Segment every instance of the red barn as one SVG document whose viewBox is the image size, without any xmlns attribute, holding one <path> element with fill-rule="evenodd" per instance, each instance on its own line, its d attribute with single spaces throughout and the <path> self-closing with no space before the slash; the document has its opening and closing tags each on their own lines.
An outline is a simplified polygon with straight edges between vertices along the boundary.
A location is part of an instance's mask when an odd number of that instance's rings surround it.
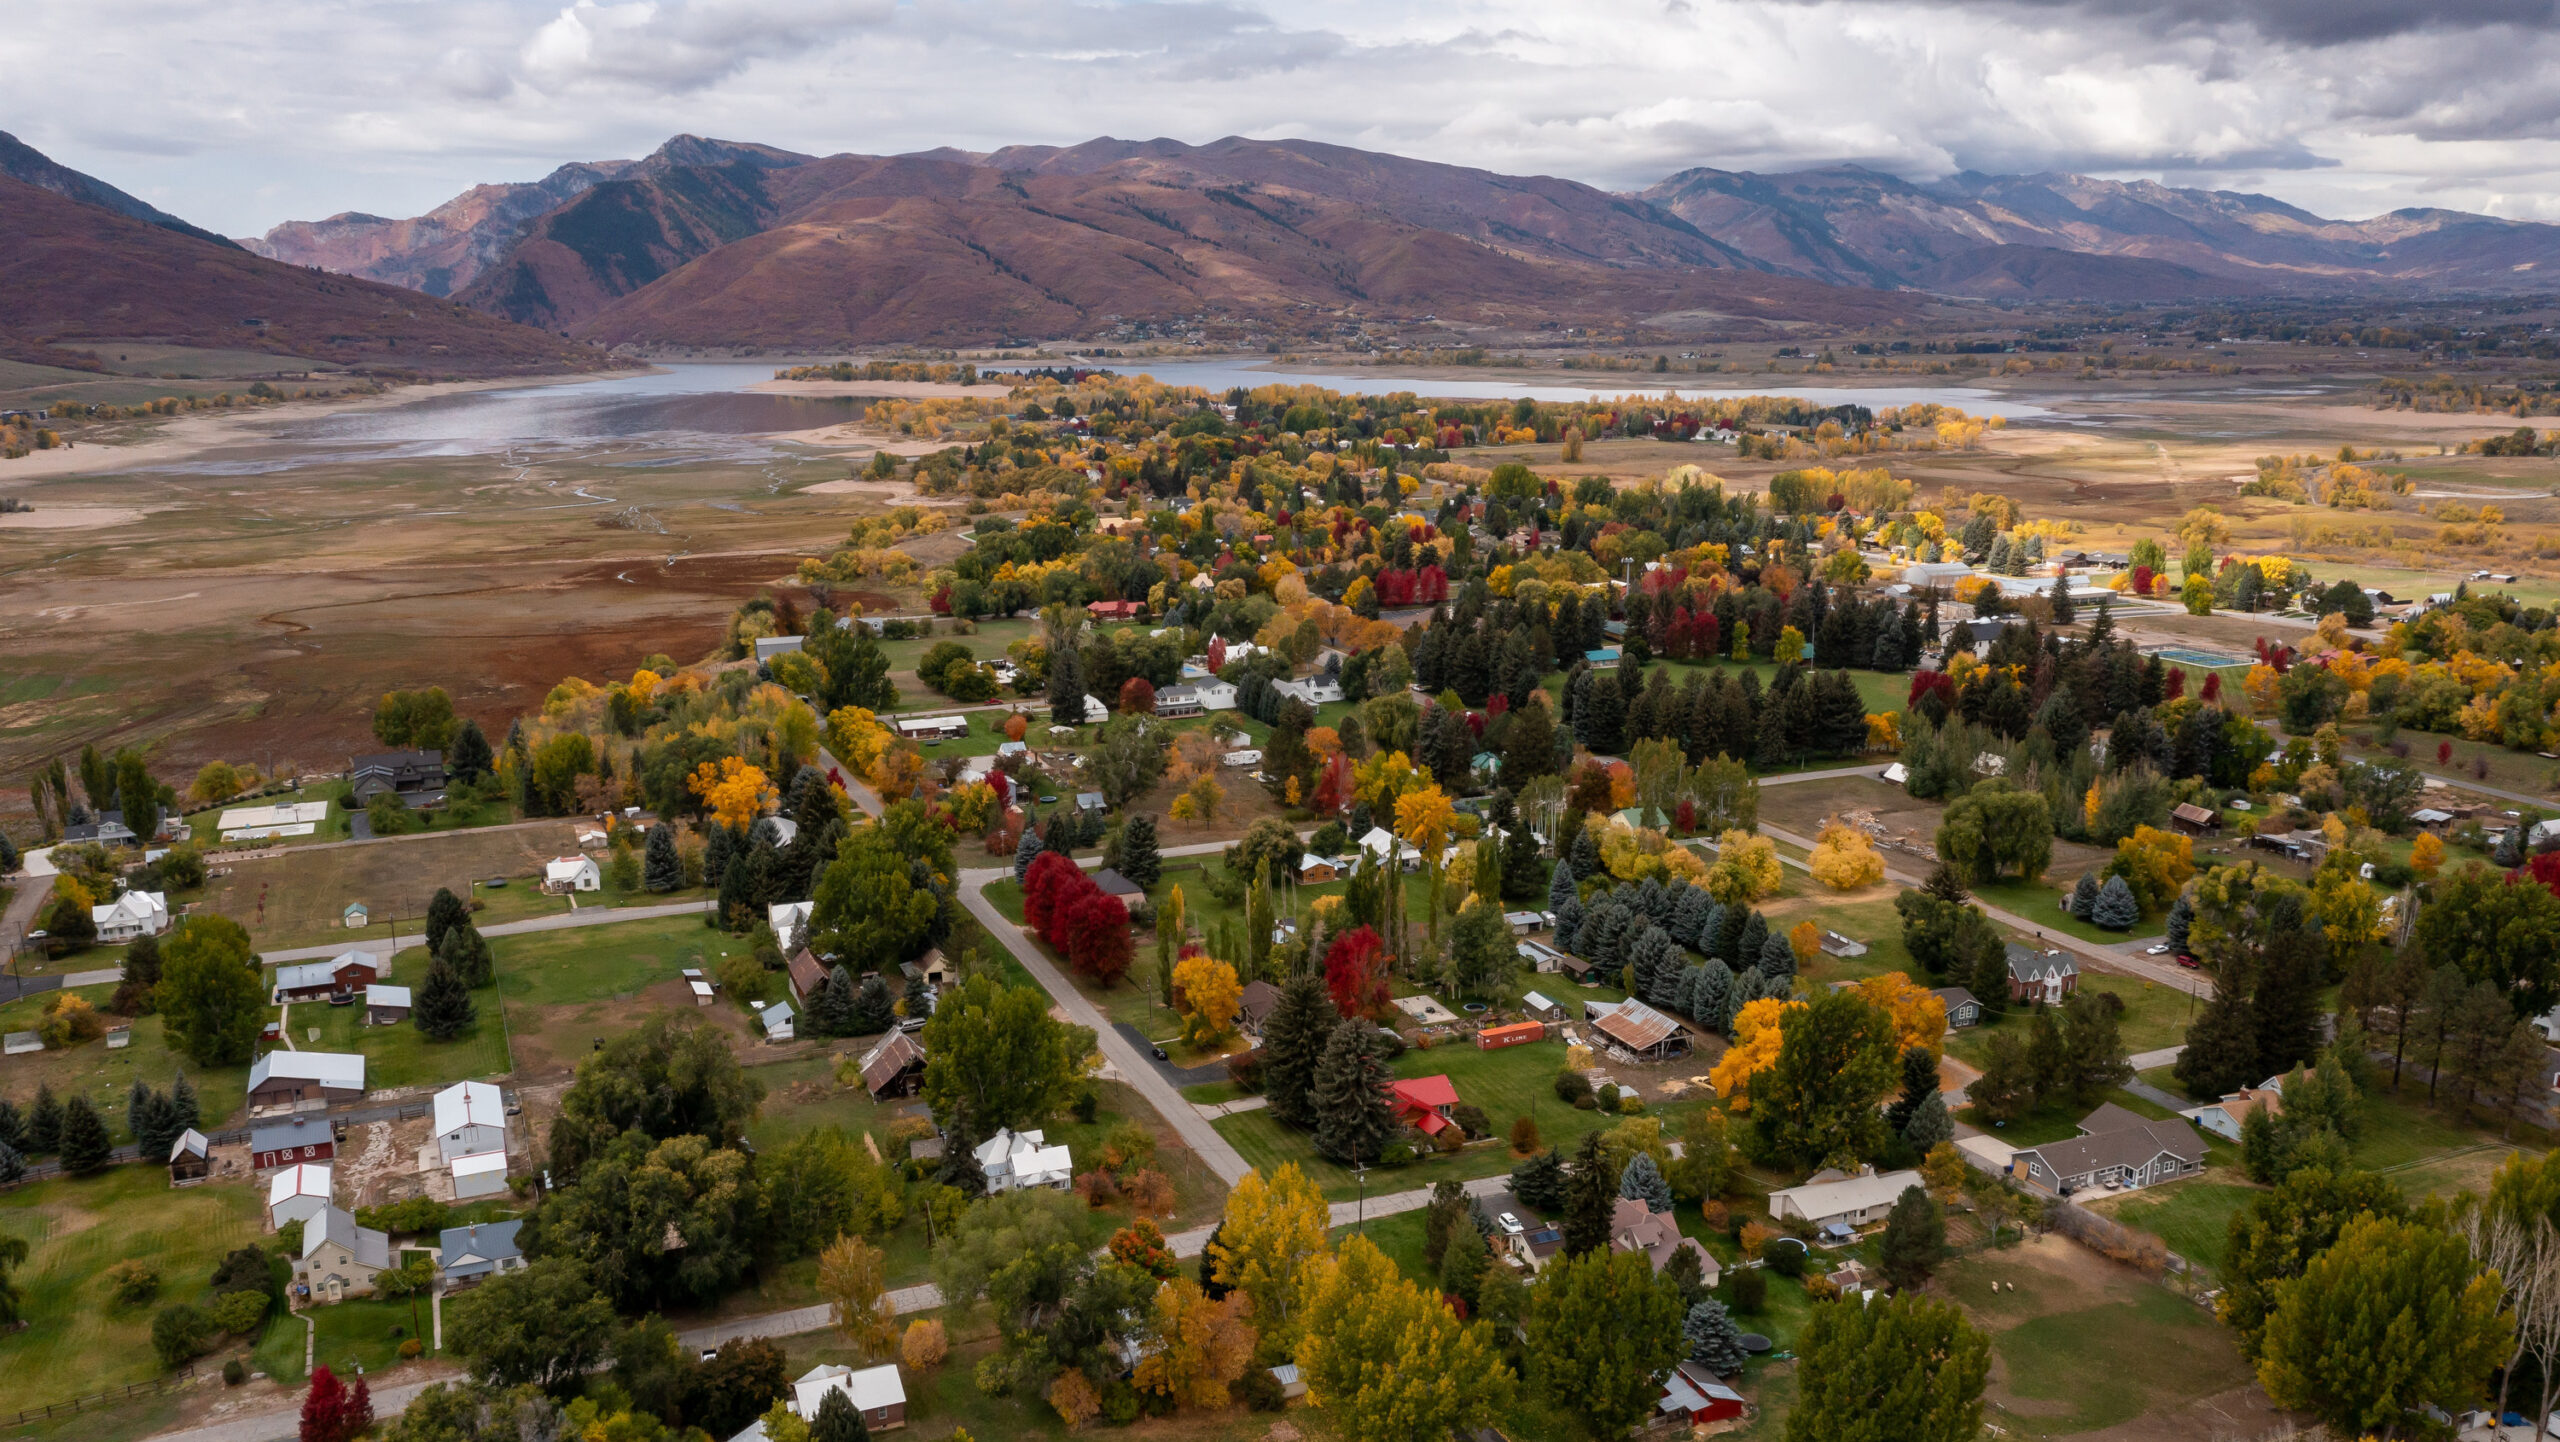
<svg viewBox="0 0 2560 1442">
<path fill-rule="evenodd" d="M 1435 1136 L 1451 1125 L 1451 1113 L 1459 1098 L 1446 1073 L 1428 1077 L 1396 1081 L 1392 1086 L 1390 1100 L 1399 1113 L 1399 1120 L 1420 1130 L 1426 1135 Z"/>
</svg>

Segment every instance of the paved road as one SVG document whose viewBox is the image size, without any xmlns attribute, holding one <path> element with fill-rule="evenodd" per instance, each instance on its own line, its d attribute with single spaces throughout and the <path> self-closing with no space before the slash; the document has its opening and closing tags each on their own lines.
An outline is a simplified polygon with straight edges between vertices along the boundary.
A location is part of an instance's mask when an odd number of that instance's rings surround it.
<svg viewBox="0 0 2560 1442">
<path fill-rule="evenodd" d="M 1990 919 L 2071 952 L 2100 969 L 2137 976 L 2202 998 L 2211 996 L 2211 981 L 2201 973 L 2139 954 L 2139 944 L 2127 944 L 2120 948 L 2085 942 L 2062 933 L 2043 933 L 2041 924 L 1989 904 L 1976 897 L 1975 902 Z M 1759 831 L 1770 838 L 1810 851 L 1814 840 L 1762 822 Z M 1923 878 L 1887 865 L 1886 878 L 1913 887 L 1923 884 Z M 1806 865 L 1792 857 L 1781 857 L 1786 864 L 1804 870 Z"/>
<path fill-rule="evenodd" d="M 985 898 L 984 887 L 991 882 L 1012 877 L 1009 866 L 964 871 L 961 876 L 962 902 L 994 939 L 1007 948 L 1052 997 L 1056 1005 L 1070 1020 L 1093 1029 L 1103 1054 L 1125 1082 L 1142 1095 L 1210 1169 L 1231 1186 L 1251 1170 L 1240 1154 L 1180 1095 L 1178 1090 L 1156 1067 L 1151 1056 L 1131 1043 L 1065 978 L 1025 933 Z"/>
<path fill-rule="evenodd" d="M 553 914 L 514 922 L 498 923 L 480 929 L 484 936 L 501 937 L 689 915 L 708 911 L 714 905 L 708 899 L 641 906 L 588 906 L 574 912 Z M 261 952 L 262 962 L 279 963 L 330 959 L 352 949 L 392 952 L 425 944 L 423 935 L 396 937 L 387 948 L 375 941 Z"/>
</svg>

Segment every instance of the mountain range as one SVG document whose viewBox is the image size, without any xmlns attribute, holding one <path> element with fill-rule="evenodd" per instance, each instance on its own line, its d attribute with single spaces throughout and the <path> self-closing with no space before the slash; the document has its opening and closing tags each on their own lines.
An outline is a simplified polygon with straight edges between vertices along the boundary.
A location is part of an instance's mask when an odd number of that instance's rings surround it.
<svg viewBox="0 0 2560 1442">
<path fill-rule="evenodd" d="M 13 250 L 42 215 L 59 276 L 19 254 L 0 259 L 13 275 L 79 303 L 0 295 L 0 331 L 133 335 L 146 314 L 167 333 L 214 334 L 327 295 L 370 316 L 374 328 L 307 315 L 297 332 L 355 355 L 395 349 L 382 317 L 492 318 L 512 326 L 410 346 L 472 345 L 503 366 L 589 354 L 584 344 L 809 349 L 896 343 L 958 344 L 1107 335 L 1117 328 L 1222 318 L 1307 336 L 1378 318 L 1428 317 L 1515 333 L 1621 326 L 1661 337 L 1776 334 L 1790 322 L 1854 328 L 1902 325 L 1973 299 L 2151 301 L 2303 294 L 2410 296 L 2541 291 L 2560 264 L 2560 227 L 2423 208 L 2352 222 L 2326 219 L 2265 196 L 2066 175 L 1960 175 L 1922 184 L 1851 165 L 1770 175 L 1691 168 L 1633 194 L 1297 140 L 1135 141 L 824 157 L 684 134 L 644 158 L 566 164 L 537 182 L 478 185 L 422 216 L 396 219 L 350 212 L 227 242 L 0 135 L 0 182 L 43 192 L 50 206 L 0 206 L 0 246 Z M 124 223 L 105 253 L 130 267 L 73 275 L 61 243 L 67 206 Z M 142 251 L 169 244 L 219 250 L 229 269 L 192 252 L 142 262 Z M 549 333 L 540 348 L 509 331 Z"/>
</svg>

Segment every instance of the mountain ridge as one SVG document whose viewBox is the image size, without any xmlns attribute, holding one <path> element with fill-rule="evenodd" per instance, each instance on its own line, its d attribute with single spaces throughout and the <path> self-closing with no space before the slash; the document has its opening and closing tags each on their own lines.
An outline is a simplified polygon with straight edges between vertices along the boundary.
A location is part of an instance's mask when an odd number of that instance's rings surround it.
<svg viewBox="0 0 2560 1442">
<path fill-rule="evenodd" d="M 237 245 L 231 240 L 186 222 L 96 178 L 64 166 L 6 132 L 0 130 L 0 174 L 77 202 L 100 207 L 154 226 L 226 246 Z"/>
</svg>

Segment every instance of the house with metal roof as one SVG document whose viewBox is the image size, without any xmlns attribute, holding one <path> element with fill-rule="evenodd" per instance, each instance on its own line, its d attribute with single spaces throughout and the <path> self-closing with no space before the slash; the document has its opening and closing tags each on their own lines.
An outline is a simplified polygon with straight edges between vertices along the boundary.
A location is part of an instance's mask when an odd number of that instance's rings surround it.
<svg viewBox="0 0 2560 1442">
<path fill-rule="evenodd" d="M 364 1055 L 286 1050 L 267 1053 L 253 1062 L 248 1081 L 248 1103 L 253 1116 L 283 1111 L 316 1110 L 334 1102 L 356 1100 L 366 1092 Z"/>
<path fill-rule="evenodd" d="M 467 1155 L 506 1150 L 508 1142 L 503 1096 L 498 1086 L 484 1082 L 468 1081 L 449 1086 L 433 1097 L 435 1135 L 441 1158 L 447 1161 Z"/>
<path fill-rule="evenodd" d="M 372 1292 L 376 1275 L 394 1265 L 387 1232 L 359 1226 L 350 1212 L 329 1205 L 305 1223 L 304 1247 L 293 1268 L 295 1292 L 308 1302 L 334 1302 Z"/>
<path fill-rule="evenodd" d="M 1881 1221 L 1907 1189 L 1925 1184 L 1916 1170 L 1846 1176 L 1835 1172 L 1819 1173 L 1805 1184 L 1769 1193 L 1770 1214 L 1779 1221 L 1797 1217 L 1819 1228 L 1840 1227 L 1854 1228 Z"/>
<path fill-rule="evenodd" d="M 1593 1029 L 1608 1043 L 1636 1057 L 1658 1060 L 1686 1054 L 1690 1050 L 1688 1036 L 1677 1019 L 1633 998 L 1614 1004 L 1586 1003 L 1586 1014 L 1590 1016 Z M 1606 1007 L 1595 1013 L 1594 1006 Z"/>
<path fill-rule="evenodd" d="M 522 1220 L 504 1221 L 444 1229 L 440 1234 L 438 1267 L 449 1288 L 520 1269 L 527 1264 L 518 1241 Z"/>
</svg>

